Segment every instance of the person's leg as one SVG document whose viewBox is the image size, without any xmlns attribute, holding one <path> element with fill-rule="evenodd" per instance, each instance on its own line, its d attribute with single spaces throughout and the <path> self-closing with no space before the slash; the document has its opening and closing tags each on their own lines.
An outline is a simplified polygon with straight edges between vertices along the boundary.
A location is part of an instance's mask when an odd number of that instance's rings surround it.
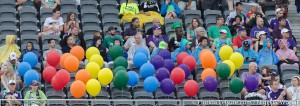
<svg viewBox="0 0 300 106">
<path fill-rule="evenodd" d="M 300 5 L 295 6 L 297 7 L 297 13 L 300 13 Z"/>
<path fill-rule="evenodd" d="M 166 15 L 165 18 L 166 19 L 170 19 L 172 17 L 172 13 L 171 15 L 170 13 Z"/>
<path fill-rule="evenodd" d="M 186 6 L 186 2 L 179 1 L 178 3 L 178 7 L 182 10 L 185 10 Z"/>
<path fill-rule="evenodd" d="M 197 9 L 196 2 L 197 1 L 192 1 L 191 6 L 191 10 L 196 10 Z"/>
<path fill-rule="evenodd" d="M 244 99 L 246 98 L 244 98 L 247 92 L 246 88 L 242 88 L 244 89 L 241 91 L 241 97 L 242 101 Z"/>
<path fill-rule="evenodd" d="M 229 10 L 233 10 L 233 0 L 227 0 L 228 8 Z"/>
<path fill-rule="evenodd" d="M 264 95 L 265 95 L 266 91 L 263 89 L 259 90 L 257 93 Z"/>
</svg>

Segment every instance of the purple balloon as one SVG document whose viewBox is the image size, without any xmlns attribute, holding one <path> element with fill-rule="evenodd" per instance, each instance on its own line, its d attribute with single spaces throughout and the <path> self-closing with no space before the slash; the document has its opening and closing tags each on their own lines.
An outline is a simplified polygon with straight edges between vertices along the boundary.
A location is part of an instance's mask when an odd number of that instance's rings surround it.
<svg viewBox="0 0 300 106">
<path fill-rule="evenodd" d="M 154 56 L 151 60 L 150 63 L 153 64 L 156 70 L 164 66 L 164 61 L 162 57 L 158 55 Z"/>
<path fill-rule="evenodd" d="M 163 57 L 163 59 L 171 59 L 171 52 L 170 54 L 169 50 L 163 49 L 165 50 L 160 50 L 158 54 L 159 55 Z"/>
<path fill-rule="evenodd" d="M 247 76 L 244 82 L 244 84 L 248 92 L 249 91 L 250 92 L 256 90 L 257 89 L 259 84 L 258 85 L 258 80 L 254 75 L 250 75 L 248 76 Z"/>
<path fill-rule="evenodd" d="M 216 90 L 218 86 L 218 83 L 216 78 L 212 76 L 209 76 L 205 78 L 204 83 L 204 88 L 209 91 L 212 92 Z"/>
<path fill-rule="evenodd" d="M 164 68 L 160 68 L 157 70 L 156 77 L 158 80 L 160 82 L 166 78 L 170 78 L 170 74 L 168 70 L 169 69 Z"/>
<path fill-rule="evenodd" d="M 171 73 L 171 72 L 175 67 L 174 62 L 170 59 L 165 59 L 164 62 L 164 67 L 168 69 L 170 73 Z"/>
<path fill-rule="evenodd" d="M 184 70 L 185 74 L 185 78 L 188 78 L 191 72 L 189 68 L 190 67 L 185 64 L 182 64 L 178 66 L 180 68 Z"/>
<path fill-rule="evenodd" d="M 167 79 L 162 80 L 160 87 L 161 87 L 161 91 L 166 94 L 170 94 L 174 91 L 175 87 L 175 86 L 171 79 L 167 78 Z"/>
</svg>

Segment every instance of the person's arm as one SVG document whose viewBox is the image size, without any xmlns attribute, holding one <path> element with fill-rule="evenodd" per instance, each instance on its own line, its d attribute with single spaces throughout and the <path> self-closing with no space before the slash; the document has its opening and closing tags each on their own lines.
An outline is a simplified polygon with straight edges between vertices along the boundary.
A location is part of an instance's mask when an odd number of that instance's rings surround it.
<svg viewBox="0 0 300 106">
<path fill-rule="evenodd" d="M 260 41 L 255 42 L 255 51 L 258 52 L 258 48 L 259 42 Z"/>
<path fill-rule="evenodd" d="M 124 5 L 126 4 L 122 3 L 120 9 L 120 13 L 118 14 L 123 14 L 125 10 L 124 9 Z"/>
<path fill-rule="evenodd" d="M 44 1 L 46 0 L 41 0 L 41 3 L 44 4 L 44 8 L 49 8 L 49 5 Z"/>
<path fill-rule="evenodd" d="M 187 40 L 192 40 L 191 36 L 190 38 L 191 34 L 190 35 L 191 30 L 189 29 L 187 29 Z"/>
<path fill-rule="evenodd" d="M 168 5 L 169 4 L 163 4 L 161 7 L 160 15 L 161 14 L 163 16 L 167 15 L 166 14 L 166 12 Z"/>
<path fill-rule="evenodd" d="M 296 53 L 297 51 L 297 47 L 295 47 L 297 46 L 293 47 L 293 51 Z"/>
<path fill-rule="evenodd" d="M 137 3 L 135 6 L 135 9 L 136 7 L 135 12 L 137 14 L 139 14 L 139 9 Z"/>
<path fill-rule="evenodd" d="M 8 90 L 9 90 L 9 89 L 4 79 L 4 75 L 2 75 L 1 78 L 1 82 L 5 89 Z"/>
<path fill-rule="evenodd" d="M 39 94 L 41 99 L 45 99 L 41 101 L 41 106 L 45 106 L 47 102 L 46 101 L 47 97 L 46 96 L 43 92 L 39 90 Z"/>
<path fill-rule="evenodd" d="M 213 30 L 211 27 L 208 32 L 208 34 L 209 40 L 213 42 L 215 40 L 212 38 Z"/>
<path fill-rule="evenodd" d="M 179 16 L 180 18 L 180 16 L 182 12 L 180 8 L 179 8 L 177 4 L 173 3 L 172 4 L 175 9 L 174 13 L 175 12 L 178 18 Z"/>
<path fill-rule="evenodd" d="M 211 49 L 214 51 L 212 52 L 216 52 L 216 48 L 215 43 L 213 43 Z"/>
<path fill-rule="evenodd" d="M 134 53 L 132 52 L 134 52 L 133 49 L 134 48 L 129 48 L 128 53 L 127 51 L 128 55 L 128 60 L 131 61 L 133 60 Z"/>
<path fill-rule="evenodd" d="M 186 8 L 188 10 L 192 9 L 191 8 L 191 6 L 192 0 L 188 0 L 188 4 Z"/>
<path fill-rule="evenodd" d="M 64 33 L 68 33 L 67 32 L 69 29 L 69 22 L 65 22 L 67 23 L 63 25 L 64 27 Z"/>
<path fill-rule="evenodd" d="M 20 5 L 21 5 L 27 1 L 28 0 L 17 0 L 17 4 Z"/>
</svg>

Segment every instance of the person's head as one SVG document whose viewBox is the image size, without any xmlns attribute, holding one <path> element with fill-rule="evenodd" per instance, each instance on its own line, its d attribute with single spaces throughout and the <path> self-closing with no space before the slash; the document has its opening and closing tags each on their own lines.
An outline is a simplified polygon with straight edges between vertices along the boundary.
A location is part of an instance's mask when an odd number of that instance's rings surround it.
<svg viewBox="0 0 300 106">
<path fill-rule="evenodd" d="M 238 30 L 238 34 L 241 38 L 245 39 L 247 35 L 246 29 L 245 28 L 241 26 L 241 28 L 240 26 Z"/>
<path fill-rule="evenodd" d="M 49 47 L 51 48 L 55 48 L 56 44 L 54 39 L 49 39 L 48 42 Z"/>
<path fill-rule="evenodd" d="M 285 27 L 286 25 L 286 19 L 284 17 L 280 17 L 278 18 L 279 24 L 279 26 Z"/>
<path fill-rule="evenodd" d="M 67 44 L 70 45 L 74 45 L 75 43 L 74 38 L 71 36 L 67 36 Z"/>
<path fill-rule="evenodd" d="M 8 85 L 8 87 L 11 92 L 15 91 L 16 85 L 16 81 L 14 80 L 9 80 Z"/>
<path fill-rule="evenodd" d="M 79 28 L 75 26 L 73 27 L 72 27 L 71 31 L 71 35 L 74 36 L 78 36 L 79 30 Z"/>
<path fill-rule="evenodd" d="M 132 3 L 134 1 L 132 0 L 127 0 L 127 3 Z"/>
<path fill-rule="evenodd" d="M 218 15 L 216 18 L 216 24 L 220 26 L 222 26 L 224 23 L 224 17 L 222 15 Z"/>
<path fill-rule="evenodd" d="M 60 10 L 57 8 L 56 8 L 52 10 L 53 16 L 55 18 L 59 18 L 60 16 Z"/>
<path fill-rule="evenodd" d="M 77 15 L 73 12 L 69 12 L 67 16 L 67 22 L 71 21 L 75 21 L 75 17 L 77 17 L 74 15 Z"/>
<path fill-rule="evenodd" d="M 39 85 L 40 87 L 40 83 L 38 81 L 34 80 L 30 83 L 32 84 L 29 86 L 33 89 L 30 89 L 34 92 L 37 92 L 38 90 Z"/>
<path fill-rule="evenodd" d="M 277 19 L 278 18 L 283 16 L 283 10 L 281 8 L 277 8 L 275 11 Z"/>
<path fill-rule="evenodd" d="M 199 27 L 197 28 L 196 29 L 196 34 L 200 37 L 204 37 L 206 32 L 205 33 L 205 29 L 203 27 Z"/>
<path fill-rule="evenodd" d="M 264 31 L 260 31 L 256 34 L 256 38 L 263 41 L 266 37 L 266 34 L 268 34 Z"/>
<path fill-rule="evenodd" d="M 265 77 L 267 77 L 271 75 L 271 71 L 269 67 L 265 66 L 263 68 L 262 66 L 261 73 L 262 71 L 262 76 Z"/>
<path fill-rule="evenodd" d="M 293 78 L 292 76 L 291 82 L 292 86 L 297 87 L 299 87 L 300 85 L 300 77 L 298 76 L 294 76 Z"/>
<path fill-rule="evenodd" d="M 140 34 L 143 38 L 144 33 L 145 35 L 145 30 L 141 28 L 137 28 L 136 31 L 137 29 L 137 33 L 135 34 Z"/>
<path fill-rule="evenodd" d="M 183 34 L 182 28 L 175 28 L 175 32 L 176 36 L 181 37 Z"/>
<path fill-rule="evenodd" d="M 1 68 L 4 68 L 0 71 L 4 72 L 5 76 L 6 75 L 13 73 L 12 67 L 9 65 L 5 65 Z"/>
<path fill-rule="evenodd" d="M 93 38 L 93 42 L 95 46 L 97 46 L 101 45 L 102 41 L 102 38 L 100 36 L 96 36 Z"/>
<path fill-rule="evenodd" d="M 159 26 L 154 26 L 152 27 L 153 33 L 155 36 L 160 36 L 162 33 L 161 27 Z"/>
<path fill-rule="evenodd" d="M 252 61 L 249 65 L 249 72 L 254 74 L 255 72 L 256 74 L 257 68 L 257 63 L 253 62 Z"/>
<path fill-rule="evenodd" d="M 247 51 L 249 50 L 251 41 L 247 40 L 246 39 L 243 43 L 243 48 L 246 52 Z"/>
<path fill-rule="evenodd" d="M 208 38 L 206 37 L 201 37 L 199 41 L 201 46 L 204 47 L 206 47 L 208 43 Z"/>
<path fill-rule="evenodd" d="M 191 42 L 185 38 L 182 38 L 180 44 L 180 48 L 185 49 L 185 50 L 190 49 L 190 46 Z"/>
<path fill-rule="evenodd" d="M 279 45 L 280 49 L 286 50 L 287 49 L 288 49 L 286 45 L 287 45 L 287 41 L 286 41 L 282 39 L 279 40 Z"/>
<path fill-rule="evenodd" d="M 200 22 L 198 18 L 193 18 L 191 24 L 190 25 L 190 29 L 195 29 L 199 27 L 200 26 Z"/>
<path fill-rule="evenodd" d="M 236 2 L 235 7 L 236 5 L 236 10 L 241 11 L 242 11 L 243 5 L 241 2 Z"/>
<path fill-rule="evenodd" d="M 120 46 L 121 45 L 121 41 L 120 40 L 116 38 L 115 40 L 114 38 L 114 45 L 119 45 Z"/>
<path fill-rule="evenodd" d="M 242 18 L 241 17 L 237 15 L 234 20 L 235 20 L 235 21 L 238 25 L 241 21 L 242 23 Z"/>
<path fill-rule="evenodd" d="M 154 18 L 152 21 L 153 26 L 157 25 L 161 25 L 161 24 L 158 18 Z"/>
<path fill-rule="evenodd" d="M 117 28 L 112 26 L 111 25 L 108 29 L 108 31 L 109 35 L 114 36 L 116 33 Z"/>
<path fill-rule="evenodd" d="M 290 37 L 290 36 L 289 32 L 291 31 L 285 28 L 284 27 L 281 31 L 282 37 L 286 39 Z"/>
<path fill-rule="evenodd" d="M 139 33 L 137 33 L 134 37 L 136 45 L 137 44 L 141 44 L 142 40 L 142 35 Z"/>
<path fill-rule="evenodd" d="M 279 75 L 275 74 L 271 74 L 271 81 L 278 81 L 279 83 L 280 79 Z"/>
<path fill-rule="evenodd" d="M 274 90 L 278 90 L 279 88 L 279 83 L 280 85 L 279 81 L 271 80 L 270 83 L 270 87 Z"/>
<path fill-rule="evenodd" d="M 96 36 L 100 36 L 101 38 L 101 33 L 99 32 L 94 32 L 93 36 L 95 37 Z"/>
<path fill-rule="evenodd" d="M 9 56 L 10 63 L 12 64 L 16 64 L 16 62 L 18 59 L 17 58 L 17 54 L 15 52 L 11 52 Z"/>
<path fill-rule="evenodd" d="M 257 27 L 262 28 L 264 26 L 264 22 L 262 18 L 257 18 L 256 21 Z"/>
<path fill-rule="evenodd" d="M 131 21 L 131 27 L 136 28 L 140 27 L 140 23 L 139 19 L 135 17 L 135 19 L 134 17 Z"/>
<path fill-rule="evenodd" d="M 255 19 L 260 18 L 262 18 L 262 14 L 259 12 L 255 12 Z"/>
<path fill-rule="evenodd" d="M 226 39 L 227 37 L 227 33 L 229 33 L 225 30 L 224 29 L 220 30 L 219 34 L 220 32 L 220 38 L 222 39 Z"/>
<path fill-rule="evenodd" d="M 266 46 L 268 49 L 272 48 L 272 43 L 273 43 L 272 39 L 268 38 L 264 39 L 264 43 L 263 41 L 264 45 L 262 46 Z"/>
<path fill-rule="evenodd" d="M 167 43 L 163 41 L 160 41 L 159 45 L 159 49 L 167 49 Z"/>
<path fill-rule="evenodd" d="M 28 42 L 26 48 L 27 46 L 27 50 L 30 51 L 33 49 L 34 49 L 33 44 L 32 42 Z"/>
<path fill-rule="evenodd" d="M 253 4 L 250 8 L 250 11 L 253 13 L 257 11 L 257 7 L 254 5 Z"/>
</svg>

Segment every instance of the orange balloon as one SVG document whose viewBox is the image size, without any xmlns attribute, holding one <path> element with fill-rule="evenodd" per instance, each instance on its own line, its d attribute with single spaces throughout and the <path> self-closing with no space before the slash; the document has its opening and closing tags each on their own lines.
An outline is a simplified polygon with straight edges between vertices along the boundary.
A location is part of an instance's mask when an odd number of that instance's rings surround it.
<svg viewBox="0 0 300 106">
<path fill-rule="evenodd" d="M 80 62 L 84 57 L 85 53 L 83 48 L 80 46 L 77 46 L 73 47 L 70 51 L 71 54 L 74 55 Z"/>
<path fill-rule="evenodd" d="M 75 72 L 79 67 L 79 62 L 77 58 L 75 56 L 71 55 L 67 57 L 66 58 L 64 61 L 64 68 L 70 72 Z"/>
<path fill-rule="evenodd" d="M 60 60 L 60 64 L 63 69 L 64 67 L 64 61 L 66 58 L 67 57 L 73 55 L 69 53 L 65 53 L 61 56 Z"/>
<path fill-rule="evenodd" d="M 90 81 L 91 76 L 90 78 L 90 73 L 86 70 L 84 69 L 82 69 L 78 71 L 75 76 L 75 80 L 79 80 L 83 82 L 85 85 L 88 81 L 89 79 Z"/>
<path fill-rule="evenodd" d="M 201 80 L 204 81 L 206 77 L 211 76 L 215 77 L 216 78 L 217 78 L 217 74 L 216 71 L 210 68 L 208 68 L 204 70 L 203 71 L 201 74 Z"/>
<path fill-rule="evenodd" d="M 200 59 L 200 56 L 204 53 L 208 51 L 211 52 L 211 50 L 209 49 L 203 49 L 198 55 Z"/>
<path fill-rule="evenodd" d="M 78 98 L 82 98 L 80 97 L 84 96 L 85 92 L 86 92 L 86 88 L 84 83 L 82 81 L 76 80 L 78 81 L 75 81 L 71 84 L 70 89 L 70 91 L 73 97 Z"/>
<path fill-rule="evenodd" d="M 215 68 L 217 64 L 217 62 L 214 54 L 210 51 L 206 51 L 202 53 L 202 51 L 199 56 L 200 58 L 200 60 L 202 64 L 202 66 L 204 69 L 209 68 L 215 69 Z"/>
</svg>

